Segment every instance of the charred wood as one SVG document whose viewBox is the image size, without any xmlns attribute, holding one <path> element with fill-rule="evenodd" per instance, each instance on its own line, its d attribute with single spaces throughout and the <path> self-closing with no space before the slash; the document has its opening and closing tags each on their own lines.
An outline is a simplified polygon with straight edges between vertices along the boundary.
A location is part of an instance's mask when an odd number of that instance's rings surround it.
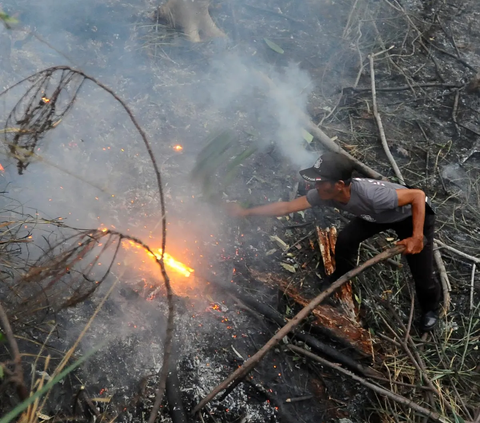
<svg viewBox="0 0 480 423">
<path fill-rule="evenodd" d="M 193 409 L 192 414 L 196 414 L 199 411 L 222 391 L 233 385 L 235 386 L 262 360 L 264 356 L 303 321 L 326 297 L 330 295 L 349 280 L 366 269 L 376 264 L 403 252 L 405 247 L 402 245 L 398 245 L 372 258 L 361 265 L 350 271 L 336 281 L 326 290 L 319 295 L 313 300 L 282 328 L 254 355 L 246 362 L 215 388 Z"/>
<path fill-rule="evenodd" d="M 209 282 L 231 294 L 242 302 L 278 325 L 283 326 L 288 323 L 287 319 L 280 313 L 269 306 L 241 292 L 239 288 L 232 284 L 223 282 L 220 278 L 208 278 Z M 326 355 L 356 372 L 363 375 L 375 373 L 373 370 L 360 364 L 353 359 L 330 346 L 320 341 L 313 336 L 308 334 L 303 331 L 298 331 L 294 336 L 319 352 Z M 351 343 L 349 346 L 352 347 Z"/>
</svg>

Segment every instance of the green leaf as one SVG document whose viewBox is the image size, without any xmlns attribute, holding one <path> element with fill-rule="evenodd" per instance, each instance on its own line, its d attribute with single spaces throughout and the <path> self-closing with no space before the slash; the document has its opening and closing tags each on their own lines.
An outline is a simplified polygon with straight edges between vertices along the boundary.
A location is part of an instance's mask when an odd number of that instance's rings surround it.
<svg viewBox="0 0 480 423">
<path fill-rule="evenodd" d="M 459 416 L 455 413 L 453 413 L 453 415 L 455 423 L 465 423 L 465 420 L 463 418 Z"/>
<path fill-rule="evenodd" d="M 3 367 L 4 366 L 0 365 L 0 380 L 2 380 L 4 376 L 4 372 Z"/>
<path fill-rule="evenodd" d="M 302 130 L 302 135 L 305 141 L 310 144 L 313 141 L 314 137 L 313 135 L 312 135 L 307 131 L 303 129 Z"/>
<path fill-rule="evenodd" d="M 1 332 L 0 333 L 0 343 L 2 343 L 6 341 L 6 339 L 5 335 Z"/>
<path fill-rule="evenodd" d="M 296 273 L 296 271 L 295 267 L 289 264 L 281 262 L 282 263 L 280 263 L 282 267 L 286 269 L 288 271 L 292 273 Z"/>
<path fill-rule="evenodd" d="M 5 13 L 0 11 L 0 20 L 4 22 L 6 24 L 16 24 L 19 22 L 18 19 L 15 18 Z"/>
<path fill-rule="evenodd" d="M 289 249 L 289 245 L 277 236 L 275 235 L 271 236 L 270 235 L 270 240 L 276 242 L 284 251 Z"/>
<path fill-rule="evenodd" d="M 280 54 L 284 54 L 284 51 L 280 46 L 266 38 L 264 38 L 264 40 L 268 46 L 269 47 L 276 52 Z"/>
</svg>

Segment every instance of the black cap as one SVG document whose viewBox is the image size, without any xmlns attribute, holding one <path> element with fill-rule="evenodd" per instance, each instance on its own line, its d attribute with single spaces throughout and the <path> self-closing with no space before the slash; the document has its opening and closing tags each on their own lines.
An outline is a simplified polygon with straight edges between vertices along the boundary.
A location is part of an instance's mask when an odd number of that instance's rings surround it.
<svg viewBox="0 0 480 423">
<path fill-rule="evenodd" d="M 310 182 L 328 181 L 335 182 L 342 180 L 345 181 L 351 179 L 353 170 L 354 170 L 353 163 L 348 157 L 343 154 L 332 152 L 327 152 L 322 154 L 311 168 L 305 169 L 300 171 L 300 175 L 306 180 Z"/>
</svg>

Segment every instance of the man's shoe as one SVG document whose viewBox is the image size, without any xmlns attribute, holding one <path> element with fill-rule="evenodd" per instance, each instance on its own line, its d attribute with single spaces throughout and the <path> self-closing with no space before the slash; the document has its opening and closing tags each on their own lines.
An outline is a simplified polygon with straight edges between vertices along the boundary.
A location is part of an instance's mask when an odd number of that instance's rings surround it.
<svg viewBox="0 0 480 423">
<path fill-rule="evenodd" d="M 436 326 L 438 322 L 439 318 L 438 312 L 436 311 L 432 310 L 427 312 L 422 315 L 420 325 L 420 329 L 424 332 L 428 332 L 433 330 Z"/>
</svg>

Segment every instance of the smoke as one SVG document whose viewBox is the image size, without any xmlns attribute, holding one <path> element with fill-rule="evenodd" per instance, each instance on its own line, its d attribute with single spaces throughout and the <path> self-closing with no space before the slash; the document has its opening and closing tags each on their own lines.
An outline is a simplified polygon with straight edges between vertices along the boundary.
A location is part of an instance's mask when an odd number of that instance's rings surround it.
<svg viewBox="0 0 480 423">
<path fill-rule="evenodd" d="M 222 257 L 229 240 L 219 222 L 219 211 L 198 202 L 197 187 L 188 178 L 202 141 L 214 130 L 230 125 L 237 133 L 248 130 L 252 135 L 249 142 L 262 150 L 275 145 L 283 158 L 295 171 L 312 163 L 314 159 L 303 137 L 303 126 L 294 109 L 305 111 L 313 85 L 308 73 L 293 63 L 283 67 L 271 65 L 238 52 L 234 53 L 223 50 L 208 61 L 208 65 L 190 70 L 190 58 L 179 55 L 178 62 L 151 63 L 142 49 L 142 41 L 136 38 L 131 23 L 140 20 L 146 6 L 143 2 L 106 2 L 67 0 L 61 2 L 21 0 L 2 3 L 6 12 L 18 15 L 23 28 L 35 30 L 48 44 L 34 37 L 27 40 L 28 31 L 20 29 L 10 33 L 12 48 L 10 62 L 14 72 L 0 72 L 0 87 L 5 88 L 35 72 L 54 65 L 68 65 L 82 69 L 110 87 L 130 106 L 152 144 L 163 177 L 169 224 L 167 250 L 194 267 L 199 263 L 208 267 L 209 257 Z M 22 176 L 18 175 L 14 158 L 2 154 L 1 163 L 5 168 L 1 188 L 15 204 L 15 213 L 22 212 L 45 218 L 63 218 L 67 225 L 84 228 L 110 227 L 143 239 L 154 247 L 159 247 L 161 214 L 153 169 L 140 137 L 123 109 L 104 91 L 87 82 L 82 88 L 73 108 L 54 130 L 48 132 L 35 152 L 36 156 Z M 117 341 L 134 331 L 114 322 L 128 317 L 126 310 L 141 306 L 141 301 L 126 304 L 117 297 L 111 303 L 120 304 L 115 314 L 99 316 L 98 330 L 93 329 L 94 337 L 106 333 Z M 0 104 L 0 124 L 2 128 L 10 110 L 28 86 L 28 82 L 4 96 Z M 25 227 L 41 247 L 30 258 L 39 257 L 47 244 L 43 241 L 44 229 Z M 87 318 L 81 313 L 69 323 L 77 328 L 67 340 L 73 341 L 79 323 Z M 179 153 L 172 148 L 176 143 L 184 146 L 184 153 Z M 273 81 L 274 89 L 265 82 L 265 75 Z M 143 367 L 141 361 L 136 364 L 136 369 Z M 65 332 L 70 331 L 65 318 Z M 145 363 L 152 359 L 145 353 Z"/>
<path fill-rule="evenodd" d="M 306 143 L 302 132 L 304 128 L 299 115 L 296 111 L 306 112 L 308 98 L 314 86 L 310 76 L 296 64 L 291 63 L 283 69 L 276 69 L 247 57 L 233 54 L 224 54 L 213 61 L 209 75 L 211 83 L 207 85 L 207 94 L 212 101 L 214 106 L 226 113 L 234 114 L 239 111 L 254 111 L 252 118 L 257 135 L 254 142 L 262 149 L 271 142 L 278 146 L 286 160 L 298 168 L 304 166 L 310 165 L 313 159 L 311 154 L 304 148 Z M 268 77 L 273 82 L 273 86 L 269 88 Z"/>
</svg>

